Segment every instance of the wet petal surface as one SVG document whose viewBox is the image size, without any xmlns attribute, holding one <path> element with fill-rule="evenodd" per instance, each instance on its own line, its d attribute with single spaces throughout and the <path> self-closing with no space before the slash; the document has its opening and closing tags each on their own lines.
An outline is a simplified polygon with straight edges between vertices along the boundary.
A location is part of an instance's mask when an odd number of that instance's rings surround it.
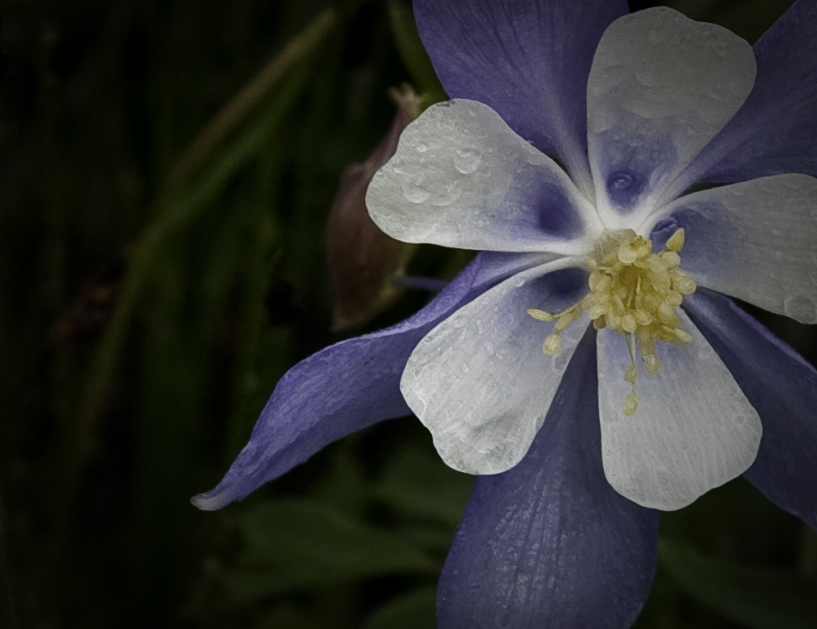
<svg viewBox="0 0 817 629">
<path fill-rule="evenodd" d="M 612 21 L 628 12 L 627 3 L 622 0 L 585 0 L 581 2 L 564 2 L 559 0 L 415 0 L 413 4 L 418 29 L 436 70 L 450 97 L 478 100 L 494 108 L 517 133 L 542 151 L 560 160 L 580 186 L 590 193 L 592 189 L 586 155 L 586 85 L 594 51 L 603 32 Z"/>
<path fill-rule="evenodd" d="M 381 229 L 398 240 L 470 249 L 501 251 L 544 251 L 563 254 L 578 254 L 591 249 L 593 236 L 601 230 L 595 210 L 579 193 L 559 166 L 512 131 L 492 109 L 474 101 L 456 100 L 434 105 L 406 129 L 401 137 L 396 155 L 376 175 L 370 185 L 366 199 L 370 214 Z"/>
<path fill-rule="evenodd" d="M 681 198 L 666 209 L 673 223 L 684 228 L 686 233 L 683 267 L 700 285 L 742 299 L 767 310 L 785 315 L 804 323 L 817 323 L 817 179 L 803 175 L 779 175 L 707 190 Z"/>
<path fill-rule="evenodd" d="M 642 508 L 614 491 L 605 478 L 601 463 L 593 332 L 589 332 L 579 345 L 542 428 L 524 459 L 514 468 L 500 475 L 478 477 L 462 524 L 447 559 L 439 584 L 438 621 L 440 629 L 526 629 L 583 627 L 621 629 L 631 626 L 647 597 L 656 564 L 658 512 Z"/>
<path fill-rule="evenodd" d="M 459 310 L 435 328 L 419 343 L 409 359 L 401 381 L 401 390 L 409 406 L 433 435 L 435 446 L 445 462 L 454 469 L 475 474 L 495 474 L 509 469 L 522 459 L 542 424 L 574 348 L 587 326 L 587 318 L 573 323 L 562 335 L 562 348 L 556 356 L 546 356 L 541 346 L 553 325 L 534 320 L 526 313 L 530 307 L 558 311 L 574 303 L 586 290 L 586 273 L 577 269 L 565 269 L 564 261 L 557 261 L 524 272 L 510 278 Z"/>
<path fill-rule="evenodd" d="M 756 84 L 745 105 L 697 159 L 678 191 L 698 182 L 732 183 L 776 174 L 801 173 L 817 177 L 817 89 L 817 66 L 814 61 L 817 56 L 817 2 L 808 0 L 794 3 L 784 16 L 767 31 L 754 47 L 758 68 Z"/>
<path fill-rule="evenodd" d="M 817 422 L 814 417 L 817 406 L 817 371 L 793 350 L 776 338 L 766 329 L 727 298 L 714 292 L 703 290 L 689 297 L 686 307 L 701 331 L 714 347 L 760 415 L 763 425 L 763 436 L 757 458 L 744 475 L 773 502 L 804 520 L 808 525 L 817 531 L 817 477 L 814 473 L 814 463 L 817 459 Z"/>
<path fill-rule="evenodd" d="M 662 7 L 637 12 L 616 21 L 605 32 L 596 52 L 588 84 L 588 138 L 590 162 L 596 189 L 597 204 L 603 220 L 613 229 L 636 225 L 652 211 L 665 189 L 723 127 L 741 106 L 751 90 L 755 76 L 755 62 L 750 45 L 723 27 L 693 21 L 673 10 Z"/>
<path fill-rule="evenodd" d="M 687 505 L 704 493 L 743 473 L 754 461 L 759 446 L 762 430 L 758 415 L 716 353 L 684 313 L 680 311 L 681 327 L 693 335 L 694 340 L 683 348 L 657 342 L 656 354 L 662 364 L 658 374 L 648 375 L 640 364 L 637 388 L 640 401 L 635 415 L 627 418 L 622 409 L 622 402 L 631 390 L 622 375 L 630 360 L 624 337 L 602 329 L 598 334 L 599 401 L 604 469 L 610 484 L 624 496 L 644 506 L 665 510 L 675 510 Z"/>
</svg>

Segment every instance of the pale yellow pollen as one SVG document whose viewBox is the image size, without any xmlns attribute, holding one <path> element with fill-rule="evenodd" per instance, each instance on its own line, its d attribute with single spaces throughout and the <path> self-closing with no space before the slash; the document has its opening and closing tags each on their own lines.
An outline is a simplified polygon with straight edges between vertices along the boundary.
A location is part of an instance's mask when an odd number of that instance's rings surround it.
<svg viewBox="0 0 817 629">
<path fill-rule="evenodd" d="M 685 242 L 685 233 L 682 228 L 675 231 L 672 236 L 668 239 L 665 245 L 666 249 L 673 252 L 678 253 L 682 250 Z"/>
<path fill-rule="evenodd" d="M 655 340 L 682 346 L 693 340 L 692 334 L 679 328 L 680 318 L 676 312 L 684 297 L 697 289 L 695 281 L 679 268 L 681 261 L 680 252 L 684 246 L 685 236 L 683 229 L 678 229 L 667 241 L 663 251 L 652 254 L 652 243 L 630 230 L 606 232 L 596 244 L 594 255 L 586 260 L 591 271 L 589 279 L 589 293 L 579 302 L 562 312 L 553 314 L 537 309 L 529 309 L 527 314 L 539 321 L 555 321 L 554 332 L 545 339 L 542 350 L 549 355 L 555 355 L 561 347 L 560 333 L 585 310 L 596 329 L 608 328 L 627 338 L 631 361 L 624 371 L 624 380 L 632 385 L 632 391 L 624 400 L 623 411 L 629 417 L 636 412 L 639 402 L 636 387 L 638 372 L 636 361 L 636 342 L 647 374 L 656 375 L 660 370 L 661 364 L 655 353 Z"/>
<path fill-rule="evenodd" d="M 543 349 L 544 353 L 550 356 L 554 355 L 558 352 L 561 347 L 561 335 L 553 333 L 547 336 L 545 340 L 543 345 Z"/>
<path fill-rule="evenodd" d="M 527 311 L 528 315 L 537 320 L 546 322 L 553 320 L 554 316 L 542 310 L 536 309 L 528 309 Z"/>
<path fill-rule="evenodd" d="M 638 406 L 639 402 L 639 398 L 637 394 L 633 391 L 626 397 L 623 406 L 623 410 L 624 414 L 628 416 L 632 416 L 636 413 Z"/>
<path fill-rule="evenodd" d="M 648 374 L 653 375 L 657 374 L 660 369 L 660 362 L 658 358 L 653 354 L 644 356 L 644 362 L 645 368 Z"/>
</svg>

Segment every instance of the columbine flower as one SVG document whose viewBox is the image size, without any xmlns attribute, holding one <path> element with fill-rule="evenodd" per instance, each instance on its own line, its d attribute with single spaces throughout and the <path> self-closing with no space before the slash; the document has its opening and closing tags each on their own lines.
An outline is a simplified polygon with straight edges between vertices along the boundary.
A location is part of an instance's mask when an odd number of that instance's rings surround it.
<svg viewBox="0 0 817 629">
<path fill-rule="evenodd" d="M 669 9 L 651 9 L 628 16 L 621 0 L 414 0 L 418 28 L 451 100 L 431 108 L 404 132 L 394 159 L 375 177 L 368 193 L 369 212 L 386 233 L 404 241 L 433 243 L 483 251 L 426 309 L 394 328 L 337 344 L 297 365 L 281 380 L 243 453 L 216 489 L 195 499 L 202 509 L 219 508 L 285 472 L 335 438 L 411 409 L 432 432 L 437 449 L 449 466 L 480 475 L 441 578 L 438 611 L 440 627 L 626 627 L 634 620 L 647 594 L 656 562 L 657 510 L 675 509 L 742 473 L 775 502 L 817 528 L 817 422 L 817 372 L 723 296 L 730 295 L 807 323 L 817 322 L 817 87 L 817 1 L 800 0 L 753 49 L 723 28 L 694 22 Z"/>
</svg>

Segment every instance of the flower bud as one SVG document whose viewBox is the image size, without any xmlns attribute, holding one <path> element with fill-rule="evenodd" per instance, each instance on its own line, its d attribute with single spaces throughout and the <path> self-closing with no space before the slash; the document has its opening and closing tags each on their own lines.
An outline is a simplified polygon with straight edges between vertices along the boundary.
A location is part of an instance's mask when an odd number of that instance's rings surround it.
<svg viewBox="0 0 817 629">
<path fill-rule="evenodd" d="M 394 155 L 400 135 L 407 125 L 419 115 L 421 98 L 407 85 L 399 90 L 391 89 L 390 95 L 397 105 L 397 111 L 390 130 L 364 163 L 350 165 L 344 172 L 327 220 L 325 242 L 333 295 L 333 314 L 332 331 L 338 331 L 364 323 L 386 309 L 399 295 L 401 290 L 391 279 L 401 274 L 415 246 L 392 239 L 379 229 L 369 216 L 365 201 L 366 192 L 373 175 Z"/>
</svg>

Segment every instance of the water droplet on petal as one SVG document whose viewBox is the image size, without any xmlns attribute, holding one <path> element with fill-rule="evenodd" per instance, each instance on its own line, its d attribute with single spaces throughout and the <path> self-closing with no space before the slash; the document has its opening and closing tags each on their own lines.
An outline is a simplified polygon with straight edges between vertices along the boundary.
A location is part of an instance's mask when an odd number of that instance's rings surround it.
<svg viewBox="0 0 817 629">
<path fill-rule="evenodd" d="M 427 151 L 429 146 L 424 143 L 418 143 L 416 147 L 416 151 L 419 153 L 423 153 Z"/>
<path fill-rule="evenodd" d="M 438 207 L 446 207 L 451 205 L 459 199 L 461 195 L 461 191 L 458 182 L 454 181 L 445 187 L 444 191 L 437 193 L 431 201 L 431 204 Z"/>
<path fill-rule="evenodd" d="M 476 171 L 480 166 L 482 159 L 480 152 L 474 149 L 461 149 L 456 151 L 454 158 L 454 165 L 457 171 L 463 174 L 470 174 Z"/>
<path fill-rule="evenodd" d="M 419 204 L 427 201 L 430 196 L 430 192 L 414 184 L 406 183 L 403 187 L 405 198 L 412 203 Z"/>
</svg>

